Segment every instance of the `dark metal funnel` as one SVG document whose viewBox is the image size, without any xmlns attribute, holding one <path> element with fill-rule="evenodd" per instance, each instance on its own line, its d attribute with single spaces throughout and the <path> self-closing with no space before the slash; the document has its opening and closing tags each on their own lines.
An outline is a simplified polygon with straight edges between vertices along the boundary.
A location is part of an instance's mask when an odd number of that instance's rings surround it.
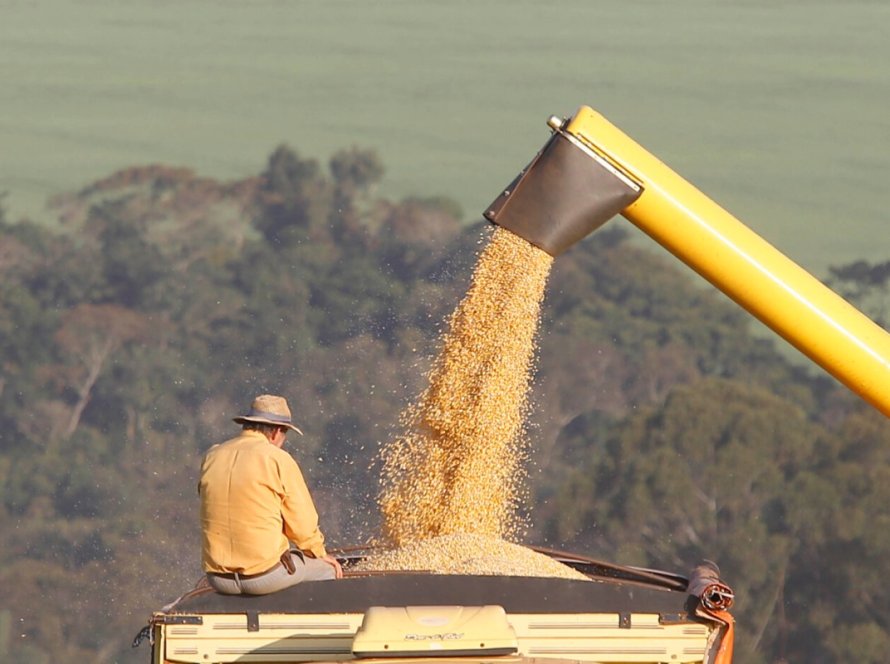
<svg viewBox="0 0 890 664">
<path fill-rule="evenodd" d="M 610 166 L 607 162 L 574 139 L 558 130 L 534 159 L 490 206 L 484 215 L 488 220 L 507 229 L 553 256 L 557 256 L 623 210 L 640 196 L 642 189 Z"/>
</svg>

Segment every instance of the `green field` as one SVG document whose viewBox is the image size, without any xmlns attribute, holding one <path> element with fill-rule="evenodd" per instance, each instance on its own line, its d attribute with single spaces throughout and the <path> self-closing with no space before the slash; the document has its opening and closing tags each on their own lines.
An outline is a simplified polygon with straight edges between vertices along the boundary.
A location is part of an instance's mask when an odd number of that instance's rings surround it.
<svg viewBox="0 0 890 664">
<path fill-rule="evenodd" d="M 386 2 L 273 0 L 189 0 L 158 2 L 127 0 L 0 0 L 0 189 L 13 216 L 47 217 L 41 206 L 49 195 L 79 187 L 120 167 L 156 162 L 188 166 L 212 177 L 235 178 L 258 173 L 272 149 L 281 142 L 325 161 L 335 150 L 352 145 L 377 148 L 388 170 L 380 193 L 389 196 L 444 194 L 460 202 L 468 219 L 475 218 L 546 139 L 549 114 L 569 115 L 583 102 L 594 107 L 794 259 L 820 275 L 827 266 L 857 259 L 887 260 L 886 183 L 890 178 L 890 39 L 890 6 L 883 2 L 661 0 L 467 1 L 391 0 Z"/>
</svg>

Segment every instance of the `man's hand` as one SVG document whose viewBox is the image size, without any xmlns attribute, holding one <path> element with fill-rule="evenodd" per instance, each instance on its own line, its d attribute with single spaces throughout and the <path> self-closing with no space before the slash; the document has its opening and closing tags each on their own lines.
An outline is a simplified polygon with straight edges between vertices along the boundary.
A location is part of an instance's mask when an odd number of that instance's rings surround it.
<svg viewBox="0 0 890 664">
<path fill-rule="evenodd" d="M 321 560 L 331 565 L 335 570 L 335 578 L 339 579 L 343 578 L 343 571 L 341 565 L 337 559 L 330 555 L 325 555 Z"/>
</svg>

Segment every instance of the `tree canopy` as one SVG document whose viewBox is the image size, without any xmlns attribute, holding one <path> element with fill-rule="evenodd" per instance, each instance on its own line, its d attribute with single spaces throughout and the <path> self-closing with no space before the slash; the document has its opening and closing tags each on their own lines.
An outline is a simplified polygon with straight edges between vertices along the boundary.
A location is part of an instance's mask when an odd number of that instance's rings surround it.
<svg viewBox="0 0 890 664">
<path fill-rule="evenodd" d="M 129 641 L 151 612 L 192 585 L 200 573 L 195 480 L 203 450 L 233 433 L 231 419 L 260 391 L 286 394 L 306 435 L 293 446 L 313 489 L 327 536 L 334 547 L 364 542 L 377 532 L 375 456 L 380 444 L 395 434 L 400 411 L 420 392 L 441 327 L 466 287 L 485 226 L 461 221 L 459 208 L 447 198 L 387 200 L 374 195 L 384 167 L 377 153 L 355 147 L 336 153 L 325 166 L 280 145 L 257 176 L 227 183 L 201 177 L 187 169 L 153 166 L 128 168 L 55 200 L 56 228 L 0 216 L 0 523 L 4 535 L 0 555 L 0 660 L 9 662 L 144 661 L 147 653 L 129 652 Z M 881 581 L 890 573 L 890 427 L 884 417 L 860 403 L 825 375 L 791 362 L 772 342 L 749 330 L 748 315 L 661 255 L 638 247 L 616 221 L 557 259 L 547 294 L 528 445 L 527 540 L 618 562 L 665 567 L 685 574 L 703 558 L 716 560 L 738 595 L 738 662 L 884 660 L 890 644 L 890 598 Z M 832 271 L 846 293 L 884 315 L 885 266 L 852 265 Z"/>
</svg>

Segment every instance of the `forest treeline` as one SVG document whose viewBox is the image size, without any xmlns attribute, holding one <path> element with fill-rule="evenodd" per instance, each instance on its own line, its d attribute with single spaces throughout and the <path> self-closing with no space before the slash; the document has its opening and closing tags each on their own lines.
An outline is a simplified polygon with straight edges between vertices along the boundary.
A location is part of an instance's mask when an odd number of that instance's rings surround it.
<svg viewBox="0 0 890 664">
<path fill-rule="evenodd" d="M 311 484 L 331 547 L 363 543 L 376 534 L 376 451 L 398 429 L 399 413 L 420 391 L 443 323 L 464 292 L 487 227 L 461 222 L 461 212 L 449 198 L 386 200 L 374 195 L 384 166 L 375 152 L 352 147 L 336 154 L 324 165 L 284 145 L 272 153 L 262 174 L 234 182 L 208 180 L 187 169 L 153 166 L 126 169 L 52 202 L 57 228 L 0 217 L 0 492 L 0 661 L 35 664 L 57 661 L 146 662 L 148 649 L 130 651 L 129 642 L 153 611 L 191 586 L 200 575 L 195 482 L 202 452 L 234 431 L 232 420 L 258 392 L 287 395 L 305 436 L 289 441 Z M 687 572 L 703 558 L 715 560 L 737 593 L 737 662 L 886 662 L 890 640 L 890 426 L 887 419 L 750 328 L 750 316 L 667 258 L 631 242 L 617 221 L 556 260 L 545 304 L 529 437 L 525 541 L 619 562 Z M 857 263 L 832 269 L 831 284 L 884 323 L 890 264 Z"/>
</svg>

